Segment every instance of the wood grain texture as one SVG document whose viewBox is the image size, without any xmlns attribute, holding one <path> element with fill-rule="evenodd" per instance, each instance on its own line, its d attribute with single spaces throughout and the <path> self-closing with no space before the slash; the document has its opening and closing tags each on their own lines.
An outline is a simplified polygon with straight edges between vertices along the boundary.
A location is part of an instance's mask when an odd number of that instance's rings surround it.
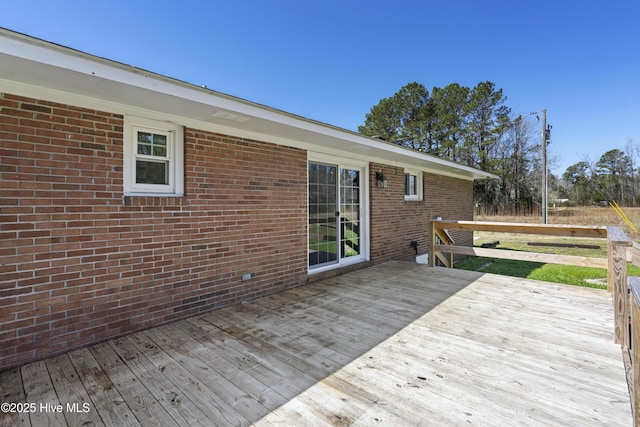
<svg viewBox="0 0 640 427">
<path fill-rule="evenodd" d="M 35 403 L 38 409 L 28 415 L 33 426 L 64 426 L 68 424 L 62 412 L 41 410 L 41 405 L 48 403 L 54 407 L 61 404 L 48 370 L 45 361 L 39 361 L 23 366 L 21 369 L 23 384 L 25 395 L 25 403 Z"/>
<path fill-rule="evenodd" d="M 628 247 L 631 247 L 633 243 L 632 241 L 624 232 L 620 227 L 610 226 L 606 227 L 608 241 L 612 244 L 617 245 Z"/>
<path fill-rule="evenodd" d="M 22 376 L 19 368 L 14 368 L 4 372 L 0 377 L 0 403 L 5 402 L 9 403 L 26 402 L 25 392 L 23 387 Z M 4 413 L 0 412 L 0 427 L 11 427 L 26 426 L 30 425 L 29 414 L 24 412 L 12 412 Z"/>
<path fill-rule="evenodd" d="M 134 415 L 138 423 L 145 426 L 174 426 L 175 422 L 163 407 L 161 402 L 148 390 L 128 365 L 114 350 L 109 342 L 94 345 L 89 349 L 106 376 L 123 399 L 125 404 Z M 113 405 L 109 405 L 103 409 L 108 412 L 113 411 Z M 133 359 L 127 362 L 134 363 Z"/>
<path fill-rule="evenodd" d="M 110 341 L 41 362 L 0 373 L 1 394 L 9 398 L 66 403 L 65 399 L 86 399 L 99 419 L 85 421 L 112 426 L 122 416 L 122 424 L 137 425 L 295 426 L 514 425 L 631 425 L 632 417 L 620 347 L 613 342 L 614 321 L 610 295 L 605 291 L 443 268 L 432 268 L 414 263 L 390 262 Z M 76 421 L 41 413 L 39 418 L 27 418 L 27 425 L 75 425 Z"/>
<path fill-rule="evenodd" d="M 628 327 L 629 311 L 629 303 L 626 254 L 626 248 L 627 247 L 609 242 L 608 247 L 608 289 L 612 294 L 615 323 L 615 342 L 624 347 L 629 348 L 629 331 Z"/>
<path fill-rule="evenodd" d="M 65 354 L 45 360 L 46 365 L 58 399 L 63 407 L 63 413 L 66 420 L 69 425 L 102 425 L 101 419 L 97 411 L 94 410 L 89 397 L 83 384 L 80 380 L 73 363 L 68 354 Z"/>
<path fill-rule="evenodd" d="M 102 366 L 98 363 L 89 349 L 85 348 L 69 353 L 69 358 L 73 361 L 73 365 L 86 390 L 91 401 L 90 409 L 98 407 L 104 409 L 100 411 L 100 417 L 103 423 L 107 426 L 120 426 L 122 427 L 139 425 L 137 419 L 104 370 Z"/>
<path fill-rule="evenodd" d="M 627 261 L 632 262 L 635 266 L 640 266 L 640 244 L 636 242 L 634 242 L 633 241 L 631 250 L 627 251 L 629 252 L 627 256 Z"/>
</svg>

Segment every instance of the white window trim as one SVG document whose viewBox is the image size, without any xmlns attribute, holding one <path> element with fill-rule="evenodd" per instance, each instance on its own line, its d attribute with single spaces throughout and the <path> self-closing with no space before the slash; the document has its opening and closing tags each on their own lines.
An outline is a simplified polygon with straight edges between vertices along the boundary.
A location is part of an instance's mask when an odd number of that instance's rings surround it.
<svg viewBox="0 0 640 427">
<path fill-rule="evenodd" d="M 124 143 L 123 151 L 124 157 L 124 196 L 184 196 L 184 131 L 183 126 L 173 123 L 132 116 L 125 116 L 123 133 Z M 137 154 L 136 129 L 141 129 L 146 131 L 167 133 L 171 135 L 171 140 L 167 150 L 169 162 L 168 185 L 144 184 L 135 183 Z"/>
<path fill-rule="evenodd" d="M 404 171 L 404 175 L 408 174 L 416 176 L 416 195 L 404 195 L 404 201 L 423 201 L 423 174 L 420 170 L 406 169 Z"/>
</svg>

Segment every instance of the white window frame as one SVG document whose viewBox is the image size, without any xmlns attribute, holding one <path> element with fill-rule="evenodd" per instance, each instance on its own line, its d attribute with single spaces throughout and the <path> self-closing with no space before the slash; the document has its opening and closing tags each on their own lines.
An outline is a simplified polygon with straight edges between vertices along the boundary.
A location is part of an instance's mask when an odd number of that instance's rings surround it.
<svg viewBox="0 0 640 427">
<path fill-rule="evenodd" d="M 409 169 L 404 169 L 405 180 L 404 197 L 405 201 L 423 201 L 423 175 L 421 171 Z M 416 176 L 416 194 L 407 194 L 406 181 L 406 175 Z"/>
<path fill-rule="evenodd" d="M 184 131 L 183 126 L 169 122 L 131 116 L 125 116 L 123 133 L 124 141 L 124 195 L 155 196 L 184 196 Z M 141 131 L 158 134 L 167 135 L 168 184 L 146 184 L 136 183 L 136 160 L 145 157 L 137 154 L 137 131 Z"/>
<path fill-rule="evenodd" d="M 321 153 L 309 152 L 307 162 L 320 163 L 335 165 L 339 168 L 350 168 L 360 170 L 361 176 L 360 184 L 361 188 L 361 195 L 360 206 L 361 210 L 360 223 L 360 230 L 361 234 L 360 239 L 361 251 L 361 255 L 342 258 L 338 258 L 338 263 L 318 267 L 310 268 L 307 263 L 307 274 L 311 275 L 343 267 L 368 261 L 370 260 L 370 238 L 369 221 L 370 217 L 369 204 L 369 184 L 368 180 L 369 174 L 369 163 L 365 161 L 354 160 Z"/>
</svg>

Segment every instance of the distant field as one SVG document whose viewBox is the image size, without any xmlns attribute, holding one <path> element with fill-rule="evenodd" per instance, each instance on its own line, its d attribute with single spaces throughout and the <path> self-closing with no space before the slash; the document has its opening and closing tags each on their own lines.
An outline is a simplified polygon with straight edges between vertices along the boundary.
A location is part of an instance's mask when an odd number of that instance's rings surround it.
<svg viewBox="0 0 640 427">
<path fill-rule="evenodd" d="M 548 212 L 548 223 L 553 224 L 583 225 L 604 226 L 618 226 L 633 240 L 640 241 L 640 234 L 633 233 L 631 229 L 619 215 L 610 207 L 579 207 L 575 208 L 566 208 L 550 209 Z M 541 222 L 541 216 L 498 216 L 476 215 L 473 220 L 480 221 L 537 223 Z M 631 208 L 622 208 L 625 214 L 638 229 L 640 229 L 640 207 L 635 207 Z"/>
</svg>

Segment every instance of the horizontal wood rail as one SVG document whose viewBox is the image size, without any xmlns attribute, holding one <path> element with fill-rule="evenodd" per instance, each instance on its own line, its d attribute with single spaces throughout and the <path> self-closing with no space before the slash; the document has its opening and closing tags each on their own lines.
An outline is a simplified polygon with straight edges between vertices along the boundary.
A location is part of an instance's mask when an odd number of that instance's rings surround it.
<svg viewBox="0 0 640 427">
<path fill-rule="evenodd" d="M 452 258 L 448 258 L 443 254 L 456 254 L 570 265 L 601 268 L 607 268 L 608 280 L 607 290 L 611 293 L 614 310 L 615 331 L 614 329 L 615 342 L 621 345 L 627 376 L 635 427 L 640 427 L 640 277 L 627 277 L 627 261 L 640 267 L 640 244 L 634 242 L 618 227 L 599 227 L 563 225 L 437 220 L 432 221 L 432 248 L 429 255 L 429 262 L 432 267 L 438 262 L 442 265 L 449 267 L 453 266 Z M 550 235 L 562 237 L 582 237 L 607 239 L 607 259 L 505 250 L 460 246 L 441 238 L 445 233 L 453 230 L 480 231 L 541 235 Z"/>
<path fill-rule="evenodd" d="M 608 268 L 608 259 L 562 255 L 554 255 L 542 253 L 521 251 L 509 251 L 496 249 L 459 246 L 443 242 L 438 244 L 436 237 L 447 231 L 457 230 L 476 231 L 486 231 L 502 233 L 511 233 L 545 235 L 550 235 L 562 237 L 582 237 L 606 239 L 608 235 L 607 227 L 601 227 L 562 225 L 492 222 L 461 221 L 443 220 L 434 220 L 432 224 L 433 228 L 433 243 L 430 258 L 430 265 L 436 265 L 436 259 L 440 260 L 444 257 L 443 253 L 478 256 L 547 263 L 563 264 L 599 268 Z M 440 263 L 451 268 L 452 264 Z"/>
<path fill-rule="evenodd" d="M 607 268 L 608 264 L 607 259 L 601 258 L 591 258 L 587 257 L 563 255 L 539 253 L 483 248 L 458 246 L 436 245 L 435 250 L 436 257 L 441 252 L 456 254 L 508 259 L 546 263 L 562 264 L 588 267 L 603 268 Z"/>
<path fill-rule="evenodd" d="M 433 220 L 434 229 L 460 230 L 483 231 L 490 231 L 506 233 L 516 233 L 527 234 L 548 235 L 572 237 L 608 238 L 607 227 L 603 226 L 583 226 L 518 223 L 494 222 L 470 221 L 442 220 Z"/>
</svg>

